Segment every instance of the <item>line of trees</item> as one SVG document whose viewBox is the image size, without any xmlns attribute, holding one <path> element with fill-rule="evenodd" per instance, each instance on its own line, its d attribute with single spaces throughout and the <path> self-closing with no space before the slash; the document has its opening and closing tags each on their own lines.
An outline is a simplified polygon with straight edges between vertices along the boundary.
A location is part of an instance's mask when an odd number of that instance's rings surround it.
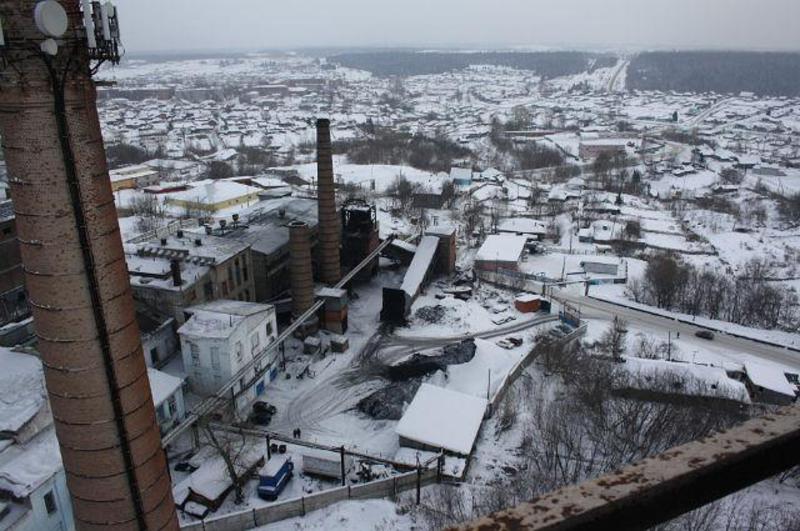
<svg viewBox="0 0 800 531">
<path fill-rule="evenodd" d="M 717 319 L 747 326 L 771 329 L 796 329 L 798 322 L 798 295 L 790 289 L 768 281 L 774 276 L 771 267 L 764 260 L 754 259 L 744 265 L 740 273 L 733 275 L 707 268 L 699 269 L 690 264 L 683 263 L 671 254 L 660 254 L 650 260 L 643 276 L 630 282 L 629 289 L 635 301 L 686 314 Z"/>
<path fill-rule="evenodd" d="M 420 134 L 411 134 L 368 124 L 363 130 L 364 135 L 360 138 L 336 143 L 334 148 L 337 153 L 346 153 L 350 162 L 357 164 L 386 164 L 397 165 L 406 164 L 418 169 L 434 172 L 449 171 L 454 160 L 468 158 L 472 155 L 470 150 L 442 136 L 431 137 Z"/>
</svg>

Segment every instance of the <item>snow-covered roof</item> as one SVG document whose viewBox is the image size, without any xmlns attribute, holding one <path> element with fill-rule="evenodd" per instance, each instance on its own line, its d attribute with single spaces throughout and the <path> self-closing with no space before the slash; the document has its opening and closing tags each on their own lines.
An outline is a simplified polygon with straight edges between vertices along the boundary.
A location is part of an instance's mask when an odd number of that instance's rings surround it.
<svg viewBox="0 0 800 531">
<path fill-rule="evenodd" d="M 526 236 L 518 236 L 509 234 L 489 235 L 478 252 L 475 259 L 481 261 L 518 262 L 523 253 L 527 240 Z"/>
<path fill-rule="evenodd" d="M 782 368 L 777 366 L 745 361 L 744 365 L 746 374 L 751 382 L 755 385 L 774 392 L 792 397 L 796 396 L 795 393 L 795 387 L 788 381 Z"/>
<path fill-rule="evenodd" d="M 537 235 L 546 233 L 546 227 L 544 223 L 538 220 L 527 218 L 510 218 L 502 221 L 498 226 L 497 230 L 501 232 L 525 234 L 535 234 Z"/>
<path fill-rule="evenodd" d="M 450 178 L 459 181 L 472 181 L 472 170 L 468 168 L 459 168 L 453 167 L 452 169 L 451 167 Z"/>
<path fill-rule="evenodd" d="M 14 352 L 4 348 L 0 347 L 0 393 L 0 432 L 5 432 L 13 434 L 17 432 L 34 417 L 45 403 L 46 395 L 43 382 L 42 362 L 35 356 L 29 354 Z"/>
<path fill-rule="evenodd" d="M 243 321 L 249 317 L 261 313 L 274 312 L 274 306 L 266 304 L 261 304 L 242 301 L 226 300 L 219 300 L 186 309 L 191 316 L 178 331 L 179 335 L 186 336 L 221 339 L 230 337 Z"/>
<path fill-rule="evenodd" d="M 402 284 L 401 289 L 412 297 L 416 296 L 423 281 L 430 267 L 438 247 L 439 239 L 434 236 L 425 236 L 421 240 L 416 253 L 407 271 Z"/>
<path fill-rule="evenodd" d="M 168 201 L 175 202 L 195 202 L 201 204 L 214 205 L 244 197 L 257 195 L 261 189 L 230 181 L 225 181 L 221 180 L 203 184 L 184 191 L 167 194 Z"/>
<path fill-rule="evenodd" d="M 464 455 L 468 455 L 471 451 L 486 410 L 487 400 L 462 393 L 448 390 L 428 384 L 422 384 L 396 427 L 396 433 L 401 437 L 420 443 Z"/>
<path fill-rule="evenodd" d="M 51 427 L 44 430 L 24 445 L 14 444 L 0 452 L 0 490 L 11 492 L 13 496 L 20 498 L 27 497 L 46 481 L 55 475 L 63 468 L 55 430 Z"/>
<path fill-rule="evenodd" d="M 148 376 L 154 405 L 157 407 L 167 400 L 167 399 L 175 394 L 181 387 L 183 383 L 182 379 L 152 368 L 148 368 Z"/>
<path fill-rule="evenodd" d="M 10 351 L 0 347 L 0 431 L 15 434 L 33 421 L 46 405 L 46 399 L 41 361 L 34 355 Z M 0 490 L 10 491 L 15 497 L 25 498 L 62 468 L 61 459 L 55 432 L 50 425 L 52 421 L 48 412 L 45 420 L 34 435 L 23 443 L 8 441 L 8 445 L 0 446 Z"/>
</svg>

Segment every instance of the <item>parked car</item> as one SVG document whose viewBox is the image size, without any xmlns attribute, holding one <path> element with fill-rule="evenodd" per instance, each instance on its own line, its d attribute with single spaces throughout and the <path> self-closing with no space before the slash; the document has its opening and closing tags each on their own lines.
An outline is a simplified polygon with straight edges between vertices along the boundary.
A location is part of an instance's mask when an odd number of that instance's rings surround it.
<svg viewBox="0 0 800 531">
<path fill-rule="evenodd" d="M 495 319 L 492 319 L 492 322 L 496 325 L 501 325 L 515 320 L 516 318 L 512 316 L 502 316 Z"/>
<path fill-rule="evenodd" d="M 695 336 L 704 339 L 709 340 L 713 340 L 715 336 L 714 337 L 714 333 L 708 330 L 700 330 L 696 332 L 695 331 Z"/>
<path fill-rule="evenodd" d="M 248 418 L 249 423 L 258 425 L 262 426 L 266 426 L 270 424 L 272 418 L 271 414 L 265 411 L 252 411 Z"/>
<path fill-rule="evenodd" d="M 503 339 L 496 342 L 496 344 L 502 348 L 509 350 L 513 349 L 515 344 L 511 343 L 508 339 Z"/>
<path fill-rule="evenodd" d="M 277 412 L 277 408 L 275 406 L 264 401 L 256 401 L 252 407 L 252 412 L 265 412 L 269 414 L 269 415 L 273 415 Z"/>
<path fill-rule="evenodd" d="M 516 336 L 512 336 L 505 339 L 513 345 L 513 346 L 517 347 L 521 346 L 524 342 L 525 341 L 521 338 Z"/>
</svg>

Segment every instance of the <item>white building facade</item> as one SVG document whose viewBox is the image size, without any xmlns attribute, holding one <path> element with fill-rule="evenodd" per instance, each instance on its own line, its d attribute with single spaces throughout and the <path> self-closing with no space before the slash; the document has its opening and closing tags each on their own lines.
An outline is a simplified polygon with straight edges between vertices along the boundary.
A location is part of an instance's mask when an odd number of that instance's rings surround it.
<svg viewBox="0 0 800 531">
<path fill-rule="evenodd" d="M 202 397 L 212 395 L 230 380 L 252 360 L 264 352 L 277 336 L 277 324 L 274 306 L 240 301 L 220 300 L 185 310 L 191 316 L 179 330 L 184 367 L 191 390 Z M 233 390 L 238 410 L 243 412 L 251 402 L 265 393 L 267 385 L 278 376 L 278 352 L 275 348 L 265 359 L 259 362 L 244 375 L 240 375 Z"/>
</svg>

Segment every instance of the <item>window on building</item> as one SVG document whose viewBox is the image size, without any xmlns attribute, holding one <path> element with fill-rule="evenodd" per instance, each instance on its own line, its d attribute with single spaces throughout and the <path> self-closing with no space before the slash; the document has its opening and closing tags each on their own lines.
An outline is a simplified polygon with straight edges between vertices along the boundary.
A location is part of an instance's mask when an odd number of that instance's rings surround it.
<svg viewBox="0 0 800 531">
<path fill-rule="evenodd" d="M 191 357 L 193 365 L 200 366 L 200 352 L 198 344 L 190 343 L 190 349 Z"/>
<path fill-rule="evenodd" d="M 251 353 L 255 353 L 260 345 L 260 336 L 257 331 L 256 334 L 255 332 L 251 337 Z"/>
<path fill-rule="evenodd" d="M 204 291 L 204 295 L 206 299 L 209 299 L 213 297 L 213 286 L 211 282 L 206 282 L 203 286 Z"/>
<path fill-rule="evenodd" d="M 260 372 L 261 368 L 261 361 L 259 360 L 255 362 L 255 370 L 257 373 Z"/>
<path fill-rule="evenodd" d="M 237 286 L 241 286 L 242 282 L 241 268 L 240 267 L 237 259 L 236 267 L 235 265 L 236 279 L 236 284 Z"/>
<path fill-rule="evenodd" d="M 151 363 L 155 365 L 159 360 L 158 349 L 159 348 L 155 347 L 150 350 Z"/>
<path fill-rule="evenodd" d="M 219 348 L 217 347 L 211 347 L 210 352 L 211 360 L 211 364 L 214 369 L 219 369 L 220 365 Z"/>
<path fill-rule="evenodd" d="M 240 392 L 245 390 L 245 378 L 243 377 L 241 377 L 239 381 Z"/>
<path fill-rule="evenodd" d="M 271 321 L 267 321 L 266 326 L 266 333 L 269 338 L 272 335 L 273 331 L 273 329 Z"/>
<path fill-rule="evenodd" d="M 235 284 L 234 283 L 233 267 L 229 267 L 228 270 L 228 281 L 231 286 L 232 289 Z"/>
<path fill-rule="evenodd" d="M 215 376 L 214 374 L 214 379 L 215 387 L 218 388 L 222 386 L 222 379 L 221 375 L 217 374 Z"/>
<path fill-rule="evenodd" d="M 222 284 L 222 290 L 223 296 L 227 296 L 228 294 L 228 285 L 227 281 L 223 281 Z"/>
<path fill-rule="evenodd" d="M 243 346 L 241 342 L 240 341 L 235 344 L 236 358 L 237 362 L 242 362 L 243 358 Z"/>
<path fill-rule="evenodd" d="M 48 515 L 57 512 L 57 506 L 56 502 L 55 497 L 52 491 L 48 491 L 43 498 L 46 510 Z"/>
<path fill-rule="evenodd" d="M 248 269 L 246 264 L 244 264 L 243 269 L 243 276 L 244 282 L 248 282 Z"/>
</svg>

